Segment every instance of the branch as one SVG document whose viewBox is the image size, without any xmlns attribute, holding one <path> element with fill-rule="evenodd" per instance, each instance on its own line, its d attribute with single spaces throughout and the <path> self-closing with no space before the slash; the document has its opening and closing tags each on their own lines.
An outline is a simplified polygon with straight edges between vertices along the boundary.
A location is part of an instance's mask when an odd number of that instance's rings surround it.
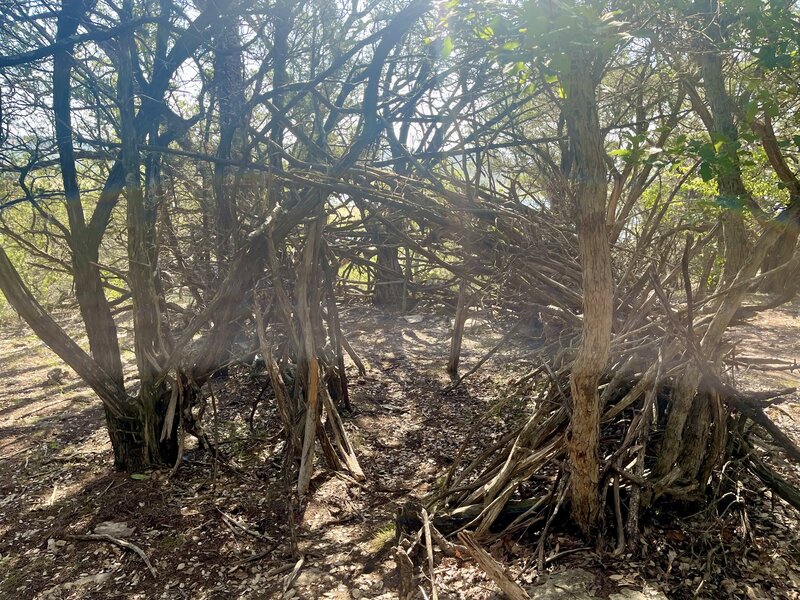
<svg viewBox="0 0 800 600">
<path fill-rule="evenodd" d="M 76 44 L 92 41 L 97 42 L 105 41 L 144 24 L 157 22 L 158 18 L 150 17 L 143 17 L 129 21 L 108 29 L 100 29 L 81 34 L 73 35 L 62 39 L 50 45 L 19 54 L 13 55 L 0 56 L 0 68 L 27 64 L 47 58 L 59 51 L 71 48 Z"/>
<path fill-rule="evenodd" d="M 131 550 L 141 557 L 153 577 L 157 577 L 158 573 L 157 572 L 142 549 L 138 546 L 128 541 L 105 534 L 86 534 L 84 535 L 77 535 L 69 536 L 73 539 L 84 541 L 105 541 L 122 547 Z"/>
<path fill-rule="evenodd" d="M 42 307 L 31 294 L 4 250 L 0 246 L 0 290 L 14 309 L 28 324 L 38 337 L 75 371 L 98 395 L 111 414 L 120 417 L 125 413 L 119 400 L 126 397 L 124 388 L 104 371 L 84 350 L 73 341 Z"/>
</svg>

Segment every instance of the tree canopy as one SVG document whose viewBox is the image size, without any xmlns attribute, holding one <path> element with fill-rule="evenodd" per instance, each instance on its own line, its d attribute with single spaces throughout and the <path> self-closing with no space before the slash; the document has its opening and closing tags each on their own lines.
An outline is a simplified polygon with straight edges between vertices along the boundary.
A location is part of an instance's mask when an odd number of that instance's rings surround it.
<svg viewBox="0 0 800 600">
<path fill-rule="evenodd" d="M 362 480 L 365 474 L 347 431 L 349 368 L 364 368 L 339 323 L 339 306 L 366 301 L 399 313 L 422 305 L 456 312 L 449 368 L 456 373 L 466 311 L 479 302 L 509 322 L 509 337 L 530 324 L 541 334 L 530 358 L 529 415 L 480 456 L 459 457 L 427 508 L 468 517 L 468 528 L 485 535 L 514 507 L 525 507 L 508 527 L 520 530 L 564 500 L 585 537 L 616 526 L 621 544 L 635 544 L 640 512 L 660 501 L 703 502 L 725 462 L 735 456 L 782 499 L 800 509 L 798 488 L 754 453 L 746 422 L 794 462 L 800 449 L 763 411 L 776 394 L 757 396 L 738 390 L 729 368 L 742 362 L 728 338 L 731 324 L 795 298 L 800 281 L 800 124 L 797 110 L 800 75 L 800 10 L 793 0 L 681 0 L 653 1 L 337 0 L 95 0 L 4 0 L 0 28 L 0 288 L 7 304 L 92 388 L 105 411 L 117 468 L 135 472 L 151 465 L 179 465 L 186 433 L 216 453 L 204 416 L 208 382 L 236 364 L 262 361 L 281 416 L 287 467 L 299 498 L 305 497 L 317 463 Z M 526 485 L 536 473 L 549 473 L 551 488 L 529 495 Z M 120 335 L 120 323 L 133 323 L 132 343 Z M 80 334 L 64 326 L 70 313 L 80 320 Z"/>
</svg>

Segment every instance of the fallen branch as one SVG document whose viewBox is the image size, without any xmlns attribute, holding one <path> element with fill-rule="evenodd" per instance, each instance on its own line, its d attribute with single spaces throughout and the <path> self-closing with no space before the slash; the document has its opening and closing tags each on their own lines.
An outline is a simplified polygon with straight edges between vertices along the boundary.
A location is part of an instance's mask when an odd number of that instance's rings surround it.
<svg viewBox="0 0 800 600">
<path fill-rule="evenodd" d="M 269 538 L 250 528 L 245 524 L 238 521 L 218 508 L 217 510 L 225 523 L 235 532 L 237 529 L 257 539 L 261 540 L 272 541 Z"/>
<path fill-rule="evenodd" d="M 457 558 L 462 558 L 466 551 L 464 547 L 450 542 L 441 534 L 435 526 L 431 525 L 430 529 L 432 538 L 445 556 Z"/>
<path fill-rule="evenodd" d="M 102 541 L 114 544 L 132 551 L 139 555 L 144 562 L 154 579 L 158 575 L 157 571 L 153 566 L 144 552 L 140 547 L 128 541 L 105 534 L 84 534 L 69 536 L 73 539 L 83 541 Z"/>
<path fill-rule="evenodd" d="M 432 541 L 431 523 L 427 511 L 423 507 L 422 512 L 426 548 L 430 575 L 431 589 L 431 596 L 432 600 L 438 600 L 438 596 L 435 579 L 433 546 Z"/>
<path fill-rule="evenodd" d="M 305 557 L 301 556 L 296 563 L 293 568 L 290 574 L 285 577 L 283 589 L 283 593 L 281 597 L 286 597 L 289 590 L 299 576 L 301 570 L 305 562 Z"/>
<path fill-rule="evenodd" d="M 500 588 L 505 596 L 511 600 L 530 600 L 528 593 L 513 580 L 507 570 L 487 552 L 481 548 L 468 532 L 462 531 L 457 534 L 459 539 L 463 544 L 470 555 L 486 573 Z"/>
<path fill-rule="evenodd" d="M 780 476 L 760 459 L 755 454 L 752 448 L 743 442 L 743 449 L 747 454 L 747 459 L 750 470 L 768 487 L 777 495 L 796 509 L 800 511 L 800 490 L 789 483 Z"/>
<path fill-rule="evenodd" d="M 413 577 L 413 563 L 405 550 L 402 546 L 398 545 L 395 550 L 395 561 L 397 565 L 398 573 L 398 596 L 400 600 L 406 600 L 411 597 L 414 592 Z"/>
</svg>

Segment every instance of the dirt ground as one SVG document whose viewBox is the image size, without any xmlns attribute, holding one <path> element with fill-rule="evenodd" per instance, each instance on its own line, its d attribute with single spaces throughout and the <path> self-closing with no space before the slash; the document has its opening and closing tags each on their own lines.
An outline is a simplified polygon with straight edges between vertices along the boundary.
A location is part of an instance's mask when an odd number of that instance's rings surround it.
<svg viewBox="0 0 800 600">
<path fill-rule="evenodd" d="M 194 599 L 265 598 L 340 599 L 397 598 L 395 564 L 390 552 L 395 512 L 407 501 L 430 492 L 451 463 L 471 424 L 502 396 L 511 400 L 481 428 L 467 453 L 501 435 L 510 421 L 525 411 L 525 398 L 512 397 L 507 383 L 530 368 L 525 359 L 534 342 L 521 337 L 454 392 L 442 393 L 452 380 L 445 374 L 450 318 L 434 314 L 395 316 L 358 306 L 342 311 L 348 337 L 369 367 L 365 377 L 349 365 L 354 412 L 344 417 L 367 481 L 362 483 L 318 469 L 310 498 L 298 515 L 290 515 L 281 468 L 281 440 L 274 407 L 269 396 L 258 402 L 251 431 L 247 420 L 266 379 L 264 374 L 241 368 L 228 380 L 213 382 L 220 417 L 210 433 L 228 457 L 220 462 L 189 446 L 184 462 L 173 477 L 168 470 L 129 475 L 111 471 L 112 458 L 99 404 L 71 371 L 60 377 L 51 370 L 64 367 L 24 326 L 9 324 L 0 333 L 0 598 L 190 598 Z M 677 520 L 668 513 L 651 515 L 643 534 L 643 556 L 614 556 L 583 545 L 567 533 L 546 540 L 547 572 L 579 567 L 593 574 L 595 592 L 602 598 L 617 590 L 661 589 L 669 598 L 800 598 L 800 531 L 796 515 L 761 489 L 740 489 L 737 505 L 747 510 L 730 510 L 710 520 L 706 515 Z M 800 305 L 796 304 L 764 314 L 734 332 L 743 338 L 740 354 L 794 360 L 800 352 Z M 493 583 L 471 563 L 455 558 L 437 557 L 436 580 L 439 599 L 484 599 L 500 597 Z M 490 549 L 523 585 L 535 585 L 547 575 L 536 571 L 536 540 L 501 540 Z M 467 325 L 462 372 L 474 364 L 503 336 L 507 325 L 472 319 Z M 107 521 L 149 557 L 155 576 L 136 553 L 113 544 L 75 538 L 101 529 Z M 743 386 L 768 388 L 800 384 L 798 370 L 767 374 L 751 371 L 739 373 Z M 800 404 L 796 393 L 773 414 L 800 439 Z M 300 559 L 292 557 L 288 540 L 294 519 Z M 296 569 L 300 573 L 286 593 L 283 586 Z M 428 580 L 419 581 L 425 594 L 431 593 Z"/>
</svg>

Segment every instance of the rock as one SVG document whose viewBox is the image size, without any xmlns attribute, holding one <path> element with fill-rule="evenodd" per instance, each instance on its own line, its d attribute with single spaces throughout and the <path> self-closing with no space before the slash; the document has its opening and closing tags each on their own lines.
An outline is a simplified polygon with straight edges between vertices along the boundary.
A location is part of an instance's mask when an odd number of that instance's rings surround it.
<svg viewBox="0 0 800 600">
<path fill-rule="evenodd" d="M 620 591 L 609 595 L 609 600 L 668 600 L 666 596 L 659 591 L 650 588 L 646 588 L 641 591 L 637 591 L 630 588 L 622 588 Z"/>
<path fill-rule="evenodd" d="M 594 583 L 594 574 L 582 569 L 573 569 L 549 575 L 545 582 L 532 588 L 531 597 L 537 600 L 596 600 L 596 596 L 591 593 L 591 589 Z"/>
<path fill-rule="evenodd" d="M 544 583 L 529 589 L 531 597 L 536 600 L 601 600 L 601 598 L 593 593 L 594 577 L 592 573 L 582 569 L 573 569 L 551 574 Z M 657 590 L 646 588 L 641 592 L 630 588 L 623 588 L 609 596 L 609 600 L 668 600 L 666 596 Z"/>
<path fill-rule="evenodd" d="M 55 368 L 48 371 L 47 376 L 47 380 L 49 385 L 60 385 L 65 377 L 66 376 L 66 372 L 59 368 Z"/>
<path fill-rule="evenodd" d="M 44 592 L 44 597 L 55 600 L 64 596 L 61 592 L 85 587 L 91 585 L 101 585 L 109 581 L 112 576 L 112 572 L 102 572 L 94 575 L 88 575 L 73 581 L 57 585 Z"/>
<path fill-rule="evenodd" d="M 363 597 L 363 591 L 357 588 L 351 590 L 351 595 L 354 600 L 358 600 Z"/>
<path fill-rule="evenodd" d="M 120 522 L 106 521 L 97 525 L 94 530 L 95 534 L 109 535 L 113 537 L 122 538 L 128 537 L 133 534 L 135 528 L 129 528 L 125 522 Z"/>
<path fill-rule="evenodd" d="M 110 580 L 112 576 L 112 572 L 103 572 L 93 575 L 89 575 L 78 579 L 78 580 L 64 584 L 63 588 L 70 589 L 82 587 L 89 585 L 97 585 L 102 584 Z"/>
<path fill-rule="evenodd" d="M 325 593 L 324 598 L 331 600 L 351 600 L 351 593 L 348 589 L 344 584 L 339 584 L 336 588 Z"/>
<path fill-rule="evenodd" d="M 312 586 L 320 581 L 323 577 L 324 573 L 318 569 L 314 568 L 309 568 L 302 571 L 298 576 L 294 584 L 299 587 L 303 587 Z"/>
</svg>

